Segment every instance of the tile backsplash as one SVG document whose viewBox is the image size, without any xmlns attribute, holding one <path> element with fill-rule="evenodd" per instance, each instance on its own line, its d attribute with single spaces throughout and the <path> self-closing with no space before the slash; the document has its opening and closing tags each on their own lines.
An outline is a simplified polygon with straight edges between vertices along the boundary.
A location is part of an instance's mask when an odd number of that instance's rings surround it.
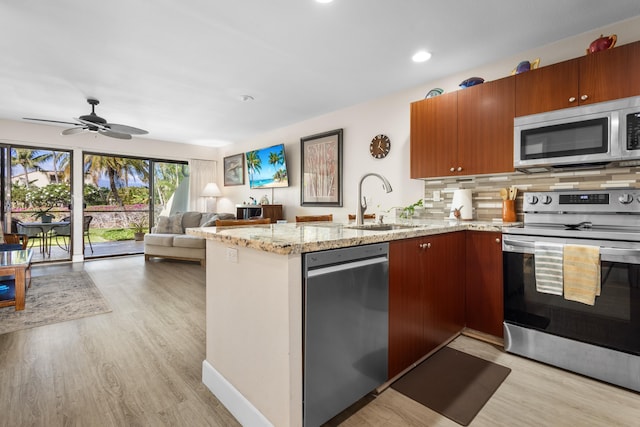
<svg viewBox="0 0 640 427">
<path fill-rule="evenodd" d="M 430 179 L 424 181 L 424 198 L 425 208 L 420 216 L 426 218 L 441 219 L 449 216 L 454 189 L 458 188 L 471 189 L 473 204 L 473 219 L 485 221 L 501 220 L 502 202 L 499 192 L 500 188 L 517 187 L 519 192 L 516 201 L 516 209 L 518 221 L 522 221 L 522 202 L 523 192 L 534 191 L 571 190 L 594 190 L 606 188 L 639 188 L 638 179 L 640 171 L 640 166 L 599 169 L 549 172 L 530 174 L 518 173 L 495 175 L 483 175 L 471 177 L 458 177 Z M 434 201 L 434 192 L 440 192 L 440 201 Z"/>
</svg>

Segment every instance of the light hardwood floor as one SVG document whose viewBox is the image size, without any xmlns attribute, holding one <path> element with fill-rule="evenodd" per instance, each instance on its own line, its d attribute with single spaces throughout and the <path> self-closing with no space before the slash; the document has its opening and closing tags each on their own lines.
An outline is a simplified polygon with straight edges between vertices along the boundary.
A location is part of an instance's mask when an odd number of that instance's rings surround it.
<svg viewBox="0 0 640 427">
<path fill-rule="evenodd" d="M 88 272 L 113 309 L 111 313 L 0 335 L 0 426 L 233 426 L 239 424 L 201 382 L 201 365 L 205 355 L 204 271 L 198 264 L 167 261 L 145 263 L 142 256 L 91 261 L 81 264 L 48 265 L 35 267 L 34 275 L 82 269 Z M 491 345 L 466 337 L 459 337 L 449 346 L 511 368 L 512 372 L 470 426 L 640 426 L 640 394 L 612 386 L 506 353 Z M 459 426 L 455 423 L 392 390 L 388 389 L 341 424 L 346 427 L 377 426 Z"/>
<path fill-rule="evenodd" d="M 161 262 L 145 263 L 143 255 L 75 264 L 39 266 L 33 268 L 33 276 L 85 268 L 114 310 L 110 313 L 0 335 L 0 426 L 233 426 L 239 424 L 201 382 L 202 362 L 205 356 L 205 270 L 195 263 Z"/>
</svg>

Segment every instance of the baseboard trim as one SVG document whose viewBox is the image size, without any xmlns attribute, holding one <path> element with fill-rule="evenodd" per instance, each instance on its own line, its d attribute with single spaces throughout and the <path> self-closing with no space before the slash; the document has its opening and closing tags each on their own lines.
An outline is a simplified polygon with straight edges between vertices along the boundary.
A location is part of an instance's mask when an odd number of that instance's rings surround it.
<svg viewBox="0 0 640 427">
<path fill-rule="evenodd" d="M 504 340 L 503 338 L 492 335 L 469 328 L 465 328 L 461 334 L 478 340 L 483 341 L 488 343 L 499 347 L 504 348 Z"/>
<path fill-rule="evenodd" d="M 204 359 L 202 367 L 202 381 L 205 385 L 243 426 L 256 426 L 273 427 L 272 423 L 256 408 L 230 383 L 208 362 Z"/>
</svg>

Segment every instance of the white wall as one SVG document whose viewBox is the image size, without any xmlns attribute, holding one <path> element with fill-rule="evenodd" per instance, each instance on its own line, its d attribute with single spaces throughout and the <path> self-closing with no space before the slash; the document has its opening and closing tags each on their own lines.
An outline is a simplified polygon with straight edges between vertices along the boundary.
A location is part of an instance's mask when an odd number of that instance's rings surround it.
<svg viewBox="0 0 640 427">
<path fill-rule="evenodd" d="M 396 206 L 404 206 L 414 202 L 424 195 L 423 181 L 409 179 L 409 103 L 422 99 L 431 88 L 438 87 L 450 92 L 458 89 L 458 84 L 469 77 L 478 76 L 488 81 L 508 76 L 513 68 L 522 60 L 533 60 L 539 57 L 543 66 L 584 55 L 589 44 L 601 35 L 617 34 L 617 46 L 640 40 L 640 16 L 605 27 L 592 30 L 571 38 L 505 58 L 500 61 L 425 84 L 400 93 L 335 112 L 256 136 L 233 146 L 220 148 L 218 161 L 222 164 L 223 157 L 280 143 L 285 144 L 290 187 L 274 190 L 275 202 L 284 204 L 285 216 L 290 222 L 298 214 L 334 213 L 335 220 L 346 220 L 348 213 L 355 213 L 357 204 L 357 184 L 361 176 L 368 172 L 379 172 L 388 178 L 394 189 L 393 193 L 385 194 L 378 180 L 369 177 L 365 182 L 363 194 L 373 199 L 368 211 L 376 212 L 378 203 L 383 210 Z M 300 138 L 338 128 L 344 128 L 343 208 L 300 207 Z M 235 212 L 235 204 L 247 201 L 251 195 L 258 200 L 265 194 L 271 199 L 271 190 L 250 190 L 247 179 L 244 186 L 223 186 L 223 168 L 219 167 L 219 183 L 224 196 L 218 199 L 217 210 L 221 212 Z M 369 141 L 380 132 L 390 137 L 392 144 L 391 152 L 385 159 L 375 160 L 369 154 Z M 436 54 L 432 60 L 438 59 Z"/>
</svg>

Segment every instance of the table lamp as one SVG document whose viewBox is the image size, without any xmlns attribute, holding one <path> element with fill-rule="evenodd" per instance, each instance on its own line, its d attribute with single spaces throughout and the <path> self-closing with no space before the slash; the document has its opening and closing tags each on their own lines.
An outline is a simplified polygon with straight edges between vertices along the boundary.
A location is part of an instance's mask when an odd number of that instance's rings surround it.
<svg viewBox="0 0 640 427">
<path fill-rule="evenodd" d="M 215 183 L 208 183 L 204 188 L 201 194 L 201 197 L 203 197 L 207 198 L 207 204 L 206 208 L 207 212 L 210 212 L 209 207 L 208 199 L 210 198 L 215 200 L 216 198 L 221 196 L 222 194 L 217 184 Z"/>
</svg>

